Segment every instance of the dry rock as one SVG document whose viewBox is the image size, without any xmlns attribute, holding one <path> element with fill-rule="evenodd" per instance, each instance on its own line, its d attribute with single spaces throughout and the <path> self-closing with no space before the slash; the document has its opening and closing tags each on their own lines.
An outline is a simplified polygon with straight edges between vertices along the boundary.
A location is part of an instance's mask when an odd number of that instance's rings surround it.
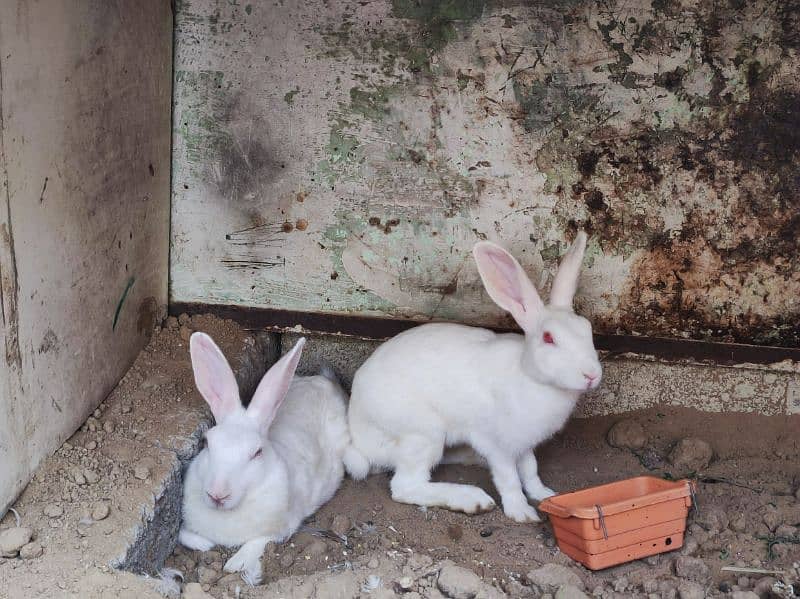
<svg viewBox="0 0 800 599">
<path fill-rule="evenodd" d="M 636 421 L 629 419 L 618 421 L 609 431 L 607 437 L 608 444 L 614 447 L 635 450 L 643 448 L 648 440 L 643 427 Z"/>
<path fill-rule="evenodd" d="M 92 484 L 97 483 L 100 479 L 99 475 L 97 475 L 94 471 L 87 469 L 83 470 L 83 475 L 87 483 Z"/>
<path fill-rule="evenodd" d="M 207 584 L 211 585 L 221 578 L 221 573 L 218 571 L 208 567 L 200 566 L 197 570 L 197 576 L 199 584 Z"/>
<path fill-rule="evenodd" d="M 530 583 L 535 585 L 540 588 L 543 592 L 555 592 L 560 587 L 564 585 L 569 585 L 574 586 L 581 590 L 585 588 L 583 581 L 574 571 L 567 567 L 556 564 L 546 564 L 539 568 L 528 572 L 527 577 Z"/>
<path fill-rule="evenodd" d="M 179 323 L 177 318 L 173 316 L 170 316 L 166 318 L 164 326 L 168 329 L 173 329 L 177 328 Z"/>
<path fill-rule="evenodd" d="M 110 512 L 110 508 L 108 504 L 104 502 L 99 502 L 94 505 L 92 511 L 91 516 L 93 520 L 98 521 L 104 520 L 108 516 Z"/>
<path fill-rule="evenodd" d="M 304 554 L 313 557 L 319 557 L 325 554 L 328 549 L 327 544 L 323 541 L 318 539 L 314 541 L 310 544 L 304 549 Z"/>
<path fill-rule="evenodd" d="M 710 570 L 703 560 L 697 558 L 685 556 L 679 556 L 675 562 L 675 573 L 681 578 L 694 582 L 702 584 L 707 583 L 710 579 Z"/>
<path fill-rule="evenodd" d="M 731 529 L 737 532 L 744 532 L 747 525 L 747 521 L 743 514 L 739 514 L 739 515 L 735 517 L 731 520 L 730 525 Z"/>
<path fill-rule="evenodd" d="M 474 599 L 485 584 L 472 570 L 450 564 L 446 564 L 441 570 L 437 581 L 437 585 L 440 591 L 447 597 L 451 599 Z"/>
<path fill-rule="evenodd" d="M 187 325 L 191 320 L 190 316 L 186 313 L 183 313 L 179 315 L 177 320 L 180 325 Z"/>
<path fill-rule="evenodd" d="M 409 591 L 413 587 L 414 581 L 410 576 L 405 576 L 397 579 L 397 586 L 404 591 Z"/>
<path fill-rule="evenodd" d="M 134 475 L 137 479 L 142 480 L 146 480 L 150 475 L 150 470 L 146 465 L 139 464 L 134 467 Z"/>
<path fill-rule="evenodd" d="M 80 469 L 75 469 L 72 474 L 72 478 L 75 483 L 80 486 L 85 485 L 87 481 L 83 473 Z"/>
<path fill-rule="evenodd" d="M 342 536 L 346 535 L 350 530 L 351 526 L 351 522 L 349 518 L 342 514 L 336 514 L 332 519 L 330 526 L 330 530 L 336 534 Z"/>
<path fill-rule="evenodd" d="M 85 448 L 88 450 L 92 451 L 96 449 L 97 445 L 96 441 L 92 440 L 86 443 Z"/>
<path fill-rule="evenodd" d="M 773 585 L 778 581 L 775 577 L 767 576 L 760 579 L 753 589 L 753 592 L 761 598 L 764 599 L 768 599 L 771 595 Z"/>
<path fill-rule="evenodd" d="M 0 557 L 16 557 L 22 547 L 29 543 L 33 536 L 33 530 L 26 527 L 13 527 L 0 532 Z"/>
<path fill-rule="evenodd" d="M 555 594 L 555 599 L 588 599 L 588 595 L 585 594 L 582 590 L 575 586 L 571 585 L 562 585 Z"/>
<path fill-rule="evenodd" d="M 212 599 L 214 598 L 203 590 L 201 584 L 197 583 L 189 583 L 185 585 L 182 595 L 184 599 Z"/>
<path fill-rule="evenodd" d="M 48 504 L 43 510 L 44 515 L 50 518 L 56 518 L 62 516 L 64 512 L 63 507 L 57 504 Z"/>
<path fill-rule="evenodd" d="M 700 439 L 692 438 L 687 438 L 679 441 L 672 450 L 669 455 L 669 462 L 682 473 L 689 473 L 701 471 L 708 467 L 713 456 L 713 451 L 710 445 L 706 442 Z"/>
<path fill-rule="evenodd" d="M 730 594 L 731 599 L 759 599 L 759 595 L 752 591 L 736 590 Z"/>
<path fill-rule="evenodd" d="M 23 546 L 19 551 L 19 556 L 23 559 L 34 559 L 40 557 L 43 553 L 43 548 L 41 544 L 37 542 L 31 542 Z"/>
<path fill-rule="evenodd" d="M 712 533 L 718 533 L 728 528 L 729 522 L 729 517 L 723 510 L 711 508 L 713 509 L 706 509 L 699 513 L 696 519 L 698 523 Z"/>
<path fill-rule="evenodd" d="M 111 420 L 106 420 L 103 425 L 103 429 L 106 433 L 110 434 L 114 432 L 115 428 L 115 423 Z"/>
<path fill-rule="evenodd" d="M 192 334 L 192 331 L 189 327 L 185 326 L 181 326 L 179 332 L 181 339 L 187 342 L 189 341 Z"/>
<path fill-rule="evenodd" d="M 682 599 L 705 599 L 706 595 L 704 587 L 696 582 L 686 581 L 679 585 L 678 590 L 678 596 Z"/>
<path fill-rule="evenodd" d="M 314 589 L 315 597 L 321 599 L 325 598 L 350 597 L 355 597 L 359 596 L 360 585 L 359 585 L 355 575 L 352 571 L 343 571 L 334 576 L 324 577 L 317 582 Z"/>
</svg>

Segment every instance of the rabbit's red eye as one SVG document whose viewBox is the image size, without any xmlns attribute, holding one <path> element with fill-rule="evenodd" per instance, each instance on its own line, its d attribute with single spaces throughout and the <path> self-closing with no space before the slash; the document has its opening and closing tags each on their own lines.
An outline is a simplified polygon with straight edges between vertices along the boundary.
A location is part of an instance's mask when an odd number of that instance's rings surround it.
<svg viewBox="0 0 800 599">
<path fill-rule="evenodd" d="M 551 333 L 547 331 L 543 333 L 543 342 L 546 344 L 555 344 L 553 337 Z"/>
<path fill-rule="evenodd" d="M 251 459 L 256 459 L 262 456 L 262 450 L 260 447 L 253 455 Z"/>
</svg>

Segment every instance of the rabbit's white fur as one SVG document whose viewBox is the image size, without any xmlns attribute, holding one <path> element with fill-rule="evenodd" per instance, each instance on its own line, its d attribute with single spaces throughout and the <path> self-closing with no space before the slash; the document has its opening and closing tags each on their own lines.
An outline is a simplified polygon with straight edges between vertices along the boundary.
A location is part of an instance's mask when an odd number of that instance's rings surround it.
<svg viewBox="0 0 800 599">
<path fill-rule="evenodd" d="M 197 387 L 211 408 L 217 424 L 206 433 L 208 446 L 194 458 L 187 470 L 184 483 L 183 520 L 179 537 L 180 543 L 192 549 L 207 550 L 216 545 L 241 548 L 225 564 L 225 571 L 240 571 L 248 582 L 258 584 L 261 576 L 260 558 L 267 543 L 281 541 L 293 534 L 305 519 L 331 498 L 340 485 L 344 473 L 342 455 L 349 442 L 345 411 L 346 395 L 338 384 L 325 376 L 293 377 L 305 339 L 301 340 L 265 374 L 246 410 L 242 405 L 234 375 L 221 352 L 207 334 L 195 333 L 189 342 Z"/>
<path fill-rule="evenodd" d="M 352 443 L 344 455 L 345 467 L 353 478 L 364 478 L 371 470 L 394 469 L 390 492 L 396 501 L 473 513 L 494 508 L 493 498 L 475 486 L 430 481 L 431 470 L 443 460 L 444 449 L 457 445 L 470 445 L 487 463 L 507 515 L 518 522 L 539 521 L 538 513 L 525 499 L 541 500 L 553 494 L 539 479 L 533 448 L 563 427 L 582 392 L 599 384 L 602 371 L 593 343 L 590 322 L 571 311 L 586 242 L 585 234 L 580 232 L 561 264 L 552 286 L 550 306 L 544 305 L 530 280 L 513 257 L 495 244 L 482 242 L 475 246 L 474 255 L 487 292 L 497 304 L 510 312 L 526 334 L 498 334 L 486 329 L 444 323 L 423 325 L 402 333 L 379 347 L 354 375 L 348 416 Z M 467 456 L 454 453 L 449 461 Z"/>
</svg>

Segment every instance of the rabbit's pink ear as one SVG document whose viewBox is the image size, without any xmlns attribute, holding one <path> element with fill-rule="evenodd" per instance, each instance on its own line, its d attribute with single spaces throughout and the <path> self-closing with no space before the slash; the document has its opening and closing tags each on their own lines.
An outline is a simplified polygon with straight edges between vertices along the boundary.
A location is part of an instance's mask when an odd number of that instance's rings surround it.
<svg viewBox="0 0 800 599">
<path fill-rule="evenodd" d="M 550 304 L 555 306 L 572 308 L 573 299 L 576 292 L 587 239 L 585 232 L 579 231 L 572 245 L 562 259 L 551 288 L 550 299 Z"/>
<path fill-rule="evenodd" d="M 278 409 L 285 398 L 287 392 L 300 359 L 306 339 L 301 337 L 292 349 L 269 369 L 260 382 L 247 409 L 247 414 L 254 418 L 265 428 L 269 426 L 274 419 Z"/>
<path fill-rule="evenodd" d="M 190 353 L 196 386 L 203 397 L 208 404 L 217 423 L 221 422 L 226 416 L 240 407 L 239 389 L 233 372 L 221 351 L 211 338 L 206 333 L 196 332 L 190 338 Z"/>
<path fill-rule="evenodd" d="M 543 305 L 538 293 L 525 272 L 513 256 L 494 243 L 484 241 L 476 244 L 473 249 L 473 254 L 485 288 L 490 296 L 496 304 L 510 313 L 525 333 L 533 330 L 541 312 Z"/>
</svg>

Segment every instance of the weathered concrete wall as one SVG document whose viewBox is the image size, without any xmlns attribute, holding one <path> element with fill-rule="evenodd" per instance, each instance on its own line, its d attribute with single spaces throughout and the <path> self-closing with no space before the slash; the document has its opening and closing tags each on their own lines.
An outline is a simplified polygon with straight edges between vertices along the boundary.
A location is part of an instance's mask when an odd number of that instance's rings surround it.
<svg viewBox="0 0 800 599">
<path fill-rule="evenodd" d="M 115 385 L 147 339 L 167 300 L 172 19 L 169 3 L 155 0 L 131 3 L 6 0 L 0 4 L 0 257 L 3 358 L 0 362 L 0 514 L 28 480 L 34 468 L 75 430 Z"/>
<path fill-rule="evenodd" d="M 545 287 L 560 254 L 579 226 L 593 233 L 578 308 L 593 318 L 599 331 L 791 345 L 800 342 L 800 261 L 795 259 L 800 229 L 800 56 L 800 4 L 796 2 L 683 2 L 672 0 L 522 2 L 479 0 L 377 0 L 372 2 L 322 1 L 270 3 L 193 0 L 178 3 L 175 83 L 172 299 L 321 312 L 358 312 L 423 320 L 434 318 L 498 325 L 508 322 L 481 289 L 469 252 L 476 239 L 498 239 L 518 256 Z"/>
</svg>

